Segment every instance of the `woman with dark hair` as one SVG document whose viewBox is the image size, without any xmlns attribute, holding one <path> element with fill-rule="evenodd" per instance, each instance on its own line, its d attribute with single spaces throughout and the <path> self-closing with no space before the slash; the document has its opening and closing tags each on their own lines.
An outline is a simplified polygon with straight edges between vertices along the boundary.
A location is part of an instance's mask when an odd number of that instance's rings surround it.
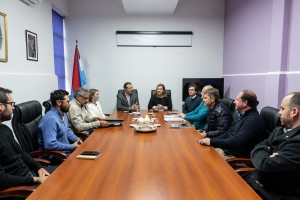
<svg viewBox="0 0 300 200">
<path fill-rule="evenodd" d="M 157 85 L 155 93 L 151 96 L 148 106 L 148 109 L 161 110 L 172 110 L 172 103 L 171 99 L 167 94 L 165 90 L 165 88 L 164 84 L 161 83 Z"/>
</svg>

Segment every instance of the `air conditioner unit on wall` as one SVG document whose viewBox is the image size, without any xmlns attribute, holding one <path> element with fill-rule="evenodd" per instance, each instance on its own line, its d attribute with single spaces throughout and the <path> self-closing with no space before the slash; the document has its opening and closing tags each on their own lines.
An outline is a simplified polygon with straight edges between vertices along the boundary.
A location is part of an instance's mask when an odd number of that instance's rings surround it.
<svg viewBox="0 0 300 200">
<path fill-rule="evenodd" d="M 34 6 L 40 3 L 42 0 L 19 0 L 29 6 Z"/>
</svg>

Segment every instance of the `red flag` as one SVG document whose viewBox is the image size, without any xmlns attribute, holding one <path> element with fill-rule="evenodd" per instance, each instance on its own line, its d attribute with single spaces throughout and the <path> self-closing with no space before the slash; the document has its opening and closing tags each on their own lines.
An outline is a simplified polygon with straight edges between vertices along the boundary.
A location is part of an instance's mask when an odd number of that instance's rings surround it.
<svg viewBox="0 0 300 200">
<path fill-rule="evenodd" d="M 76 44 L 74 58 L 73 70 L 72 81 L 72 90 L 73 92 L 82 85 L 80 85 L 80 80 L 79 63 L 80 56 L 77 45 L 77 41 L 76 39 Z"/>
<path fill-rule="evenodd" d="M 75 52 L 74 59 L 73 70 L 72 83 L 71 94 L 71 98 L 73 98 L 73 96 L 74 92 L 77 88 L 82 87 L 86 84 L 86 79 L 82 64 L 81 65 L 79 50 L 78 51 L 77 39 L 76 42 Z"/>
</svg>

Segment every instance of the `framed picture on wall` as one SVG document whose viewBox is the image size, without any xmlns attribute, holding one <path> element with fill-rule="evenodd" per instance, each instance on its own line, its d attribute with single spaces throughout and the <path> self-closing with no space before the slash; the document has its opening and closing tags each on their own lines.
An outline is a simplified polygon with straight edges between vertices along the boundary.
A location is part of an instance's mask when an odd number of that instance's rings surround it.
<svg viewBox="0 0 300 200">
<path fill-rule="evenodd" d="M 5 13 L 0 12 L 0 62 L 7 62 L 8 60 L 8 54 L 7 31 L 7 17 Z"/>
<path fill-rule="evenodd" d="M 26 41 L 26 48 L 27 60 L 29 60 L 38 61 L 38 45 L 37 34 L 27 30 L 25 31 Z"/>
</svg>

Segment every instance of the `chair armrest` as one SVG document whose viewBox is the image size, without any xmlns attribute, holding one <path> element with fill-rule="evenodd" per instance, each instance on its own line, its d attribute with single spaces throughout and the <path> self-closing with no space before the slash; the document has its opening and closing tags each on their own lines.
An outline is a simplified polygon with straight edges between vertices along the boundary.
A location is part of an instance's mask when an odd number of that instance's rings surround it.
<svg viewBox="0 0 300 200">
<path fill-rule="evenodd" d="M 59 158 L 66 159 L 68 157 L 67 154 L 61 151 L 54 151 L 42 150 L 38 150 L 36 151 L 30 152 L 29 155 L 32 155 L 30 156 L 35 157 L 41 155 L 51 155 Z"/>
<path fill-rule="evenodd" d="M 225 160 L 229 165 L 240 164 L 240 163 L 248 165 L 252 165 L 252 162 L 250 158 L 229 158 Z"/>
<path fill-rule="evenodd" d="M 0 190 L 0 195 L 1 199 L 3 197 L 17 196 L 22 197 L 27 197 L 37 188 L 33 186 L 15 186 L 17 187 L 13 187 L 2 190 Z"/>
<path fill-rule="evenodd" d="M 255 168 L 246 167 L 244 168 L 238 168 L 234 170 L 241 176 L 255 170 Z"/>
<path fill-rule="evenodd" d="M 33 159 L 41 164 L 41 165 L 46 166 L 50 165 L 51 163 L 52 162 L 46 159 L 39 158 L 35 158 Z"/>
</svg>

